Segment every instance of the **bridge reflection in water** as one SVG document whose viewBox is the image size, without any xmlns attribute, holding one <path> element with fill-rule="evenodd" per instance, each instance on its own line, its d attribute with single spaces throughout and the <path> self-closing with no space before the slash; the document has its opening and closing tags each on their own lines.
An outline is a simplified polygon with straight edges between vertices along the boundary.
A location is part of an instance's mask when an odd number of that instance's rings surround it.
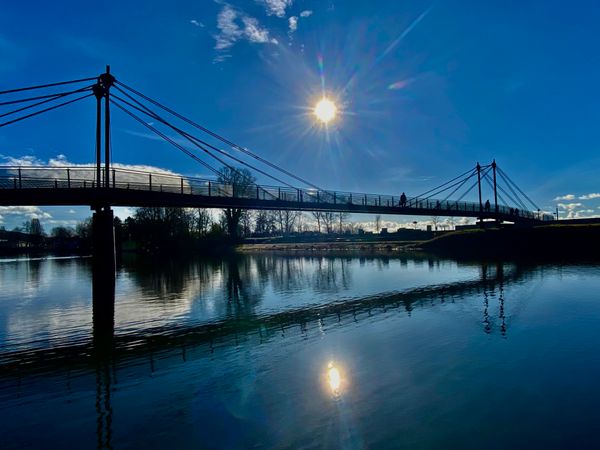
<svg viewBox="0 0 600 450">
<path fill-rule="evenodd" d="M 329 329 L 364 320 L 371 321 L 398 314 L 413 315 L 419 310 L 450 302 L 460 302 L 464 297 L 481 296 L 484 307 L 481 327 L 483 332 L 505 336 L 509 329 L 505 313 L 504 287 L 516 283 L 521 283 L 534 273 L 530 268 L 509 264 L 479 264 L 479 278 L 436 285 L 399 292 L 392 292 L 269 313 L 259 314 L 256 307 L 260 302 L 265 283 L 252 283 L 250 278 L 271 277 L 274 284 L 285 290 L 291 290 L 307 281 L 292 259 L 279 258 L 277 264 L 264 258 L 258 266 L 248 266 L 247 260 L 233 258 L 223 261 L 215 261 L 223 275 L 226 288 L 227 313 L 224 317 L 207 324 L 188 326 L 164 326 L 151 332 L 115 335 L 115 285 L 110 273 L 93 269 L 93 337 L 91 342 L 50 349 L 19 351 L 1 355 L 0 370 L 4 379 L 13 379 L 15 383 L 34 383 L 40 376 L 65 374 L 65 384 L 70 383 L 77 374 L 95 373 L 98 448 L 111 448 L 113 412 L 111 396 L 116 380 L 117 369 L 125 368 L 148 374 L 197 358 L 205 357 L 224 347 L 236 346 L 240 343 L 254 340 L 259 344 L 298 335 L 307 339 L 317 336 Z M 335 266 L 331 258 L 319 258 L 319 268 L 312 279 L 318 291 L 335 293 L 352 285 L 351 275 L 343 258 Z M 165 282 L 173 283 L 165 290 L 179 292 L 183 291 L 186 276 L 175 269 L 165 276 L 149 265 L 139 269 L 135 276 L 140 277 L 140 284 L 155 286 L 151 289 L 165 289 Z M 327 375 L 332 392 L 341 390 L 341 375 L 330 368 Z M 489 302 L 494 296 L 499 299 L 500 310 L 496 318 L 489 311 Z M 421 262 L 432 268 L 441 263 L 438 259 L 425 259 Z M 389 264 L 390 258 L 375 258 L 379 264 Z M 406 264 L 408 259 L 400 258 L 400 262 Z"/>
</svg>

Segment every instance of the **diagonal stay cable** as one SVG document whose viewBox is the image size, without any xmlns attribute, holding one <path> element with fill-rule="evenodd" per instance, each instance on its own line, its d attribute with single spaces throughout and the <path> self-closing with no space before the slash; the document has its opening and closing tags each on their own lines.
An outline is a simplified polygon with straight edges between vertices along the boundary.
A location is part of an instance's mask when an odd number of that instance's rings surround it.
<svg viewBox="0 0 600 450">
<path fill-rule="evenodd" d="M 500 167 L 497 167 L 498 171 L 512 184 L 513 184 L 516 189 L 537 209 L 540 209 L 537 204 L 530 199 L 519 187 Z"/>
<path fill-rule="evenodd" d="M 479 182 L 479 180 L 476 180 L 460 197 L 456 200 L 457 202 L 462 200 Z M 484 176 L 491 170 L 491 166 L 487 166 L 487 168 L 483 173 L 482 171 L 482 176 Z"/>
<path fill-rule="evenodd" d="M 78 101 L 94 95 L 90 93 L 83 96 L 55 105 L 33 113 L 2 123 L 0 123 L 0 128 L 29 118 L 50 111 L 67 105 Z"/>
<path fill-rule="evenodd" d="M 505 182 L 507 187 L 511 191 L 514 196 L 515 200 L 516 198 L 518 202 L 518 204 L 521 208 L 528 209 L 526 205 L 512 186 L 508 180 L 504 177 L 500 171 L 498 171 L 498 175 L 500 179 L 501 180 Z M 498 186 L 502 186 L 499 183 Z"/>
<path fill-rule="evenodd" d="M 503 204 L 506 206 L 510 205 L 509 204 L 501 195 L 501 194 L 496 193 L 497 197 L 499 198 L 502 203 L 499 205 L 497 206 L 501 206 Z M 494 187 L 493 189 L 493 183 L 490 177 L 486 177 L 485 180 L 493 191 Z"/>
<path fill-rule="evenodd" d="M 498 171 L 498 174 L 501 180 L 503 180 L 508 188 L 512 193 L 514 197 L 518 202 L 518 207 L 519 205 L 522 209 L 527 210 L 528 208 L 525 203 L 518 194 L 507 179 L 506 179 L 500 171 Z M 498 186 L 502 186 L 499 183 Z"/>
<path fill-rule="evenodd" d="M 229 158 L 254 170 L 292 189 L 297 189 L 296 187 L 252 165 L 247 163 L 208 143 L 186 132 L 171 124 L 153 111 L 133 99 L 132 100 L 139 104 L 140 108 L 134 105 L 118 96 L 113 93 L 112 97 L 118 99 L 118 100 L 160 122 L 172 129 L 193 144 L 202 150 L 210 156 L 215 157 L 205 146 L 206 146 Z M 228 168 L 238 171 L 235 168 L 224 163 Z M 224 162 L 220 159 L 217 159 L 222 163 Z"/>
<path fill-rule="evenodd" d="M 423 193 L 419 195 L 415 196 L 415 198 L 429 198 L 434 195 L 436 195 L 437 194 L 433 194 L 427 197 L 424 197 L 424 196 L 441 188 L 451 183 L 464 177 L 470 173 L 476 170 L 476 168 L 472 168 L 460 175 L 442 184 Z"/>
<path fill-rule="evenodd" d="M 524 211 L 528 209 L 518 200 L 512 197 L 511 194 L 506 191 L 501 185 L 497 183 L 496 185 L 498 190 L 499 190 L 506 195 L 508 199 L 512 202 L 513 205 L 518 206 L 524 209 Z M 489 183 L 493 183 L 489 179 L 489 175 L 485 178 L 487 179 Z M 510 203 L 506 202 L 507 206 L 510 206 Z M 491 184 L 492 190 L 493 188 L 493 184 Z"/>
<path fill-rule="evenodd" d="M 122 86 L 131 92 L 139 96 L 145 100 L 164 110 L 185 122 L 217 139 L 231 147 L 273 168 L 298 181 L 315 189 L 323 191 L 320 187 L 282 168 L 260 156 L 220 135 L 214 132 L 169 108 L 157 101 L 149 97 L 129 86 L 121 82 L 117 82 L 118 85 Z M 124 92 L 117 86 L 114 87 L 121 92 Z"/>
<path fill-rule="evenodd" d="M 58 99 L 66 97 L 73 94 L 86 91 L 91 90 L 92 86 L 88 86 L 83 88 L 72 91 L 55 94 L 51 97 L 33 104 L 22 107 L 15 110 L 0 114 L 0 118 L 10 115 L 12 115 L 25 110 L 39 106 Z"/>
<path fill-rule="evenodd" d="M 113 104 L 131 117 L 138 122 L 156 134 L 160 137 L 180 150 L 210 170 L 217 175 L 220 175 L 220 172 L 209 164 L 199 158 L 183 146 L 172 139 L 151 125 L 146 122 L 138 116 L 128 110 L 117 102 L 111 99 L 111 103 Z"/>
<path fill-rule="evenodd" d="M 111 99 L 111 103 L 113 104 L 138 122 L 181 151 L 185 154 L 213 172 L 216 176 L 221 176 L 222 172 L 215 168 L 201 159 L 196 155 L 174 140 L 151 125 L 146 122 L 141 118 L 118 103 Z M 229 165 L 219 158 L 213 155 L 213 157 L 223 164 L 224 166 L 228 167 L 234 171 L 238 170 Z M 261 189 L 270 196 L 274 198 L 278 198 L 276 196 L 256 183 L 252 183 Z"/>
<path fill-rule="evenodd" d="M 90 78 L 85 78 L 73 80 L 58 82 L 41 85 L 32 86 L 1 91 L 0 90 L 0 95 L 36 89 L 39 89 L 51 87 L 82 82 L 88 81 L 92 81 L 97 80 L 97 77 L 88 77 Z"/>
<path fill-rule="evenodd" d="M 14 104 L 30 102 L 33 101 L 43 99 L 54 97 L 61 95 L 64 92 L 58 92 L 60 93 L 55 93 L 37 96 L 20 99 L 2 102 L 0 102 L 0 106 L 5 106 Z"/>
<path fill-rule="evenodd" d="M 461 181 L 459 185 L 449 194 L 445 197 L 443 201 L 446 201 L 463 186 L 466 182 L 477 174 L 476 169 L 470 176 Z M 474 183 L 477 184 L 477 181 Z M 469 191 L 471 189 L 470 187 Z"/>
</svg>

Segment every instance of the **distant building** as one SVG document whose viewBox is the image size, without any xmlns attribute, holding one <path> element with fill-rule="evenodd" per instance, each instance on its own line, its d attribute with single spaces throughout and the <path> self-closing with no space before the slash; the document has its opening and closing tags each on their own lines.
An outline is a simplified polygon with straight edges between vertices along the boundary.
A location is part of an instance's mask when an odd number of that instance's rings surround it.
<svg viewBox="0 0 600 450">
<path fill-rule="evenodd" d="M 388 234 L 388 228 L 382 228 L 380 234 Z"/>
</svg>

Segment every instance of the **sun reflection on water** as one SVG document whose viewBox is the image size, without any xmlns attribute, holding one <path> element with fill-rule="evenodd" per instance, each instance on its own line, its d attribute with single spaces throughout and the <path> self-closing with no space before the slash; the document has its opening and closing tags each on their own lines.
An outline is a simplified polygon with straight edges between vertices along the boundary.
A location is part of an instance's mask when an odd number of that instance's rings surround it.
<svg viewBox="0 0 600 450">
<path fill-rule="evenodd" d="M 329 390 L 334 397 L 338 397 L 341 395 L 343 387 L 343 380 L 341 370 L 339 367 L 337 367 L 332 361 L 328 363 L 326 374 L 326 378 Z"/>
</svg>

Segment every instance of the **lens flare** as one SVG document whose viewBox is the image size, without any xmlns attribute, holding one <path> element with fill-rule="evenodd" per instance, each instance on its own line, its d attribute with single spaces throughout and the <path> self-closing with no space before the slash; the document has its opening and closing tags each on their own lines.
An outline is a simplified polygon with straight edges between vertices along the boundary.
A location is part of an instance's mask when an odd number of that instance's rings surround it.
<svg viewBox="0 0 600 450">
<path fill-rule="evenodd" d="M 314 106 L 314 113 L 318 120 L 326 124 L 335 118 L 337 112 L 337 108 L 334 102 L 326 97 L 324 97 Z"/>
</svg>

